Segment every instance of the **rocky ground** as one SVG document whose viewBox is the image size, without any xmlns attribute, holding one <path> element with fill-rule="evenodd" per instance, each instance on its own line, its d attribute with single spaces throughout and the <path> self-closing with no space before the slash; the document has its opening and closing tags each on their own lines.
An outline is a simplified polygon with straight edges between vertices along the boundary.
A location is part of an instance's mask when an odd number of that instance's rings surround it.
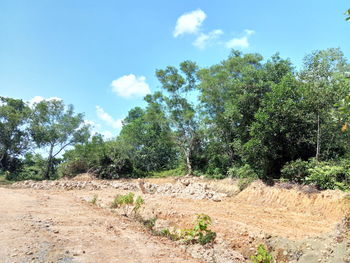
<svg viewBox="0 0 350 263">
<path fill-rule="evenodd" d="M 281 185 L 269 187 L 260 182 L 256 182 L 240 193 L 233 180 L 213 181 L 196 178 L 173 178 L 121 181 L 111 181 L 97 180 L 86 174 L 71 180 L 64 180 L 37 182 L 29 181 L 17 183 L 9 187 L 0 189 L 0 254 L 0 262 L 198 262 L 249 262 L 250 256 L 254 254 L 258 245 L 263 244 L 269 248 L 277 262 L 329 262 L 333 263 L 350 262 L 350 248 L 348 226 L 344 219 L 346 194 L 338 191 L 322 191 L 290 185 Z M 213 219 L 212 231 L 218 232 L 216 242 L 211 245 L 187 245 L 150 234 L 137 220 L 123 216 L 118 209 L 111 209 L 110 205 L 115 195 L 132 192 L 143 197 L 146 202 L 140 213 L 143 218 L 157 218 L 155 227 L 161 229 L 186 229 L 191 227 L 196 214 L 205 213 Z M 89 203 L 95 195 L 97 200 L 95 205 Z"/>
</svg>

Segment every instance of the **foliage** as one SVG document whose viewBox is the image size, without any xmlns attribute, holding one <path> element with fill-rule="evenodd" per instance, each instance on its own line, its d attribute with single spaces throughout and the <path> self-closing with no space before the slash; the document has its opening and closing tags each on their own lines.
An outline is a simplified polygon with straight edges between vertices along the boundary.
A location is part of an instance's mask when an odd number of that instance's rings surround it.
<svg viewBox="0 0 350 263">
<path fill-rule="evenodd" d="M 21 168 L 21 164 L 19 158 L 23 154 L 27 151 L 30 143 L 29 133 L 26 124 L 30 115 L 30 109 L 22 100 L 3 97 L 0 96 L 0 166 L 0 171 L 17 172 Z"/>
<path fill-rule="evenodd" d="M 111 205 L 111 208 L 122 208 L 124 213 L 123 214 L 123 215 L 128 216 L 132 213 L 136 216 L 144 203 L 143 197 L 139 196 L 135 199 L 134 200 L 135 194 L 131 192 L 125 195 L 117 195 L 114 199 Z"/>
<path fill-rule="evenodd" d="M 172 132 L 170 128 L 169 122 L 166 118 L 160 101 L 161 97 L 156 94 L 154 95 L 147 95 L 145 99 L 148 103 L 148 104 L 145 110 L 137 107 L 129 111 L 128 115 L 123 122 L 123 127 L 117 140 L 118 144 L 117 146 L 123 155 L 128 157 L 131 161 L 135 169 L 146 172 L 159 171 L 174 168 L 177 161 L 176 147 L 172 138 Z"/>
<path fill-rule="evenodd" d="M 281 174 L 282 178 L 288 179 L 290 181 L 298 183 L 301 183 L 305 182 L 305 178 L 309 175 L 309 170 L 310 168 L 315 166 L 316 164 L 315 162 L 305 161 L 298 159 L 297 160 L 286 163 L 281 170 Z"/>
<path fill-rule="evenodd" d="M 260 244 L 257 249 L 257 251 L 256 255 L 251 256 L 251 259 L 252 263 L 273 263 L 274 261 L 272 256 L 269 252 L 265 247 L 263 244 Z"/>
<path fill-rule="evenodd" d="M 21 166 L 17 171 L 12 173 L 8 173 L 6 177 L 7 179 L 12 181 L 29 180 L 42 180 L 43 177 L 45 172 L 45 168 L 47 161 L 40 154 L 36 154 L 28 153 L 26 154 L 25 154 L 24 158 L 21 162 Z M 52 174 L 56 175 L 56 167 L 60 164 L 61 160 L 57 158 L 53 158 L 52 161 Z M 54 176 L 53 175 L 52 179 L 56 179 L 58 177 Z"/>
<path fill-rule="evenodd" d="M 249 164 L 246 164 L 242 166 L 234 166 L 232 167 L 228 170 L 227 175 L 232 178 L 241 178 L 239 179 L 248 178 L 257 179 L 257 175 L 253 169 L 251 168 Z"/>
<path fill-rule="evenodd" d="M 173 128 L 175 141 L 183 153 L 186 161 L 187 170 L 188 174 L 192 174 L 193 167 L 192 163 L 196 146 L 199 143 L 198 138 L 198 121 L 196 115 L 196 111 L 193 104 L 187 97 L 189 97 L 188 93 L 196 88 L 196 80 L 197 82 L 196 73 L 199 67 L 193 62 L 189 61 L 185 61 L 180 64 L 180 72 L 176 67 L 169 66 L 164 70 L 157 70 L 156 75 L 161 84 L 163 89 L 168 93 L 168 96 L 159 94 L 165 102 L 165 109 L 172 128 Z"/>
<path fill-rule="evenodd" d="M 209 229 L 208 228 L 212 223 L 211 219 L 208 215 L 202 214 L 199 215 L 198 214 L 193 229 L 185 230 L 182 231 L 182 233 L 181 238 L 185 240 L 185 242 L 192 243 L 198 243 L 202 245 L 206 245 L 205 244 L 214 242 L 214 241 L 216 237 L 216 233 Z"/>
<path fill-rule="evenodd" d="M 102 136 L 96 135 L 91 138 L 91 140 L 83 144 L 78 144 L 71 150 L 67 151 L 64 155 L 65 162 L 60 166 L 60 173 L 62 176 L 73 177 L 79 173 L 90 172 L 95 174 L 102 179 L 116 179 L 126 177 L 132 177 L 134 170 L 133 165 L 128 157 L 123 156 L 118 146 L 118 143 L 114 141 L 110 141 L 104 142 Z"/>
<path fill-rule="evenodd" d="M 44 100 L 34 105 L 34 106 L 30 122 L 30 130 L 33 140 L 38 147 L 49 148 L 49 153 L 46 168 L 44 175 L 44 179 L 50 179 L 53 169 L 53 159 L 63 150 L 67 147 L 67 146 L 85 142 L 89 136 L 89 127 L 83 123 L 83 114 L 74 114 L 73 105 L 65 106 L 62 100 Z"/>
<path fill-rule="evenodd" d="M 308 169 L 309 176 L 305 178 L 308 184 L 315 184 L 318 188 L 323 189 L 338 189 L 343 190 L 348 189 L 350 180 L 350 167 L 343 166 L 338 164 L 334 164 L 325 162 L 323 162 L 312 168 Z"/>
<path fill-rule="evenodd" d="M 346 21 L 350 21 L 350 9 L 348 9 L 345 14 L 346 14 L 347 18 L 346 16 Z"/>
<path fill-rule="evenodd" d="M 192 61 L 183 61 L 178 68 L 170 66 L 156 71 L 156 75 L 161 85 L 162 91 L 145 96 L 145 108 L 137 107 L 131 109 L 125 119 L 119 136 L 112 140 L 104 140 L 99 134 L 90 138 L 82 114 L 75 114 L 72 106 L 65 106 L 62 100 L 46 100 L 30 106 L 20 100 L 0 97 L 0 170 L 11 172 L 6 176 L 12 180 L 31 178 L 53 178 L 57 169 L 60 176 L 72 177 L 80 173 L 89 172 L 104 179 L 130 178 L 152 176 L 181 175 L 187 173 L 194 175 L 203 175 L 213 178 L 238 177 L 241 190 L 257 177 L 269 182 L 281 178 L 295 182 L 316 184 L 320 188 L 347 189 L 349 183 L 347 159 L 350 155 L 350 133 L 348 127 L 350 120 L 350 65 L 340 49 L 332 48 L 324 50 L 316 50 L 305 56 L 303 67 L 297 71 L 289 60 L 281 58 L 278 53 L 267 59 L 256 53 L 245 54 L 234 49 L 224 61 L 201 69 Z M 41 159 L 26 160 L 25 155 L 28 151 L 47 149 L 49 154 Z M 57 159 L 64 151 L 63 160 Z"/>
</svg>

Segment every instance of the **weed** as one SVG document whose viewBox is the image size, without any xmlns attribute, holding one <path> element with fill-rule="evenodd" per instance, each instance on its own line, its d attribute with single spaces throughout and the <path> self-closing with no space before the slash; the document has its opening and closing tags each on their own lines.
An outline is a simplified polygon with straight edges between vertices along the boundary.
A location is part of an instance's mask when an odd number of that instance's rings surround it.
<svg viewBox="0 0 350 263">
<path fill-rule="evenodd" d="M 163 230 L 159 231 L 158 235 L 166 237 L 171 240 L 173 241 L 177 241 L 181 239 L 181 238 L 178 234 L 170 232 L 170 230 L 168 229 L 161 229 Z"/>
<path fill-rule="evenodd" d="M 198 214 L 193 229 L 185 230 L 182 231 L 182 238 L 188 243 L 198 243 L 202 245 L 206 245 L 205 244 L 214 242 L 214 241 L 216 237 L 216 233 L 208 229 L 212 222 L 210 216 L 204 214 L 200 214 L 199 216 Z"/>
<path fill-rule="evenodd" d="M 274 261 L 272 256 L 262 243 L 258 247 L 256 254 L 257 255 L 251 256 L 251 259 L 252 263 L 273 263 Z"/>
<path fill-rule="evenodd" d="M 152 231 L 157 219 L 155 216 L 154 218 L 146 219 L 141 219 L 140 221 L 147 229 Z"/>
<path fill-rule="evenodd" d="M 134 197 L 135 195 L 131 192 L 129 193 L 125 195 L 117 195 L 112 202 L 110 207 L 113 208 L 122 208 L 124 213 L 123 214 L 123 215 L 128 216 L 133 212 L 136 216 L 139 212 L 139 210 L 144 203 L 143 197 L 139 196 L 134 201 Z"/>
<path fill-rule="evenodd" d="M 90 203 L 94 205 L 96 205 L 98 199 L 98 195 L 96 193 L 91 200 Z"/>
</svg>

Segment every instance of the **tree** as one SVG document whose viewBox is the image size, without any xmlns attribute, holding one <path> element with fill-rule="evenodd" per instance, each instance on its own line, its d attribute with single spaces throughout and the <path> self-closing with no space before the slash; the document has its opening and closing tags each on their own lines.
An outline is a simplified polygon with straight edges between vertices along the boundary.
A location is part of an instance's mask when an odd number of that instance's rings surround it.
<svg viewBox="0 0 350 263">
<path fill-rule="evenodd" d="M 166 118 L 163 107 L 160 102 L 162 98 L 160 93 L 156 93 L 153 95 L 147 95 L 145 98 L 148 104 L 145 110 L 137 107 L 129 111 L 128 115 L 123 122 L 123 127 L 117 140 L 121 151 L 130 158 L 135 168 L 146 172 L 155 171 L 159 171 L 173 168 L 177 160 L 177 150 L 173 140 L 169 122 Z"/>
<path fill-rule="evenodd" d="M 49 179 L 53 169 L 52 164 L 53 159 L 66 148 L 66 147 L 85 142 L 89 137 L 89 125 L 84 125 L 83 114 L 74 114 L 74 110 L 72 105 L 65 106 L 62 100 L 47 100 L 35 104 L 34 107 L 30 122 L 30 131 L 33 139 L 37 146 L 40 147 L 48 148 L 49 152 L 47 160 L 46 170 L 44 176 L 45 179 Z"/>
<path fill-rule="evenodd" d="M 350 70 L 349 65 L 340 49 L 331 48 L 326 50 L 315 51 L 308 55 L 304 59 L 304 67 L 299 74 L 299 79 L 306 84 L 307 92 L 306 96 L 309 100 L 310 111 L 315 112 L 315 123 L 317 127 L 315 139 L 316 149 L 315 156 L 317 161 L 320 159 L 322 146 L 324 137 L 327 137 L 327 129 L 324 130 L 323 127 L 329 127 L 328 121 L 332 121 L 331 110 L 337 102 L 349 94 L 349 87 L 345 85 L 346 79 L 346 72 Z"/>
<path fill-rule="evenodd" d="M 200 97 L 201 104 L 203 108 L 204 123 L 206 124 L 206 134 L 207 148 L 209 162 L 209 166 L 219 166 L 222 173 L 226 173 L 227 168 L 237 161 L 241 161 L 241 154 L 239 148 L 247 142 L 250 138 L 250 134 L 251 126 L 255 118 L 255 114 L 260 107 L 262 99 L 266 93 L 270 91 L 272 85 L 280 82 L 285 75 L 292 72 L 291 63 L 287 60 L 281 59 L 278 54 L 274 55 L 266 64 L 262 63 L 263 57 L 259 54 L 243 54 L 239 51 L 233 50 L 230 56 L 219 64 L 200 70 L 198 74 L 200 81 L 198 87 L 201 92 Z"/>
<path fill-rule="evenodd" d="M 193 167 L 192 164 L 193 155 L 198 138 L 198 122 L 194 105 L 189 101 L 189 93 L 195 90 L 197 78 L 196 77 L 196 73 L 198 69 L 197 65 L 193 62 L 189 61 L 185 61 L 180 64 L 180 72 L 176 67 L 169 66 L 164 70 L 157 70 L 156 75 L 161 84 L 163 89 L 167 92 L 168 96 L 166 95 L 163 96 L 166 106 L 167 116 L 169 119 L 171 126 L 174 131 L 175 140 L 185 156 L 187 169 L 188 174 L 192 174 Z"/>
<path fill-rule="evenodd" d="M 350 9 L 348 9 L 345 14 L 346 14 L 347 18 L 346 16 L 346 21 L 349 21 L 350 19 Z"/>
<path fill-rule="evenodd" d="M 307 102 L 303 100 L 305 95 L 303 83 L 297 81 L 294 75 L 291 74 L 284 77 L 283 81 L 273 85 L 270 92 L 266 93 L 262 101 L 261 106 L 255 115 L 255 120 L 252 125 L 250 134 L 251 138 L 244 146 L 244 154 L 247 160 L 256 170 L 260 172 L 260 176 L 266 179 L 270 177 L 278 178 L 282 167 L 286 162 L 300 158 L 306 160 L 313 155 L 313 130 L 314 125 L 312 112 L 309 112 Z"/>
<path fill-rule="evenodd" d="M 0 170 L 14 171 L 19 168 L 18 166 L 19 164 L 18 157 L 24 153 L 28 149 L 29 143 L 29 136 L 28 131 L 26 125 L 30 112 L 29 108 L 22 100 L 2 97 L 0 97 Z"/>
</svg>

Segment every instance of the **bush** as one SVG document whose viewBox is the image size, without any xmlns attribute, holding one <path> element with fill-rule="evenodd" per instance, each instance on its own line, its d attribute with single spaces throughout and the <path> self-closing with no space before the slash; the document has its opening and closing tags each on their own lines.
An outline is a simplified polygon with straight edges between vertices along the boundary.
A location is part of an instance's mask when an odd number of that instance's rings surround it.
<svg viewBox="0 0 350 263">
<path fill-rule="evenodd" d="M 281 170 L 281 177 L 293 182 L 300 183 L 304 183 L 305 179 L 309 174 L 308 170 L 314 166 L 314 162 L 302 161 L 301 159 L 297 159 L 297 160 L 289 162 L 290 163 L 285 164 Z"/>
<path fill-rule="evenodd" d="M 258 247 L 256 255 L 252 256 L 251 255 L 251 259 L 252 263 L 273 263 L 274 261 L 272 256 L 262 243 Z"/>
<path fill-rule="evenodd" d="M 134 213 L 134 215 L 138 214 L 139 210 L 142 206 L 144 203 L 143 197 L 139 196 L 135 199 L 134 198 L 135 194 L 131 192 L 125 195 L 118 195 L 116 196 L 111 204 L 110 208 L 123 208 L 124 212 L 123 215 L 128 216 L 132 213 Z"/>
<path fill-rule="evenodd" d="M 74 160 L 64 163 L 58 168 L 60 177 L 66 177 L 70 178 L 74 177 L 79 174 L 88 172 L 89 168 L 88 164 L 85 160 L 77 159 L 79 160 Z"/>
<path fill-rule="evenodd" d="M 199 216 L 198 214 L 193 229 L 185 230 L 183 232 L 181 236 L 181 238 L 185 240 L 185 242 L 192 243 L 198 243 L 202 245 L 206 245 L 205 244 L 214 242 L 214 241 L 216 237 L 216 233 L 208 229 L 212 222 L 210 216 L 204 214 L 200 214 Z"/>
<path fill-rule="evenodd" d="M 257 179 L 258 177 L 254 170 L 247 164 L 244 165 L 239 167 L 238 166 L 234 166 L 229 169 L 227 173 L 229 177 L 234 178 L 252 178 Z"/>
<path fill-rule="evenodd" d="M 316 167 L 308 169 L 309 175 L 306 179 L 306 183 L 311 184 L 315 184 L 318 188 L 322 190 L 327 189 L 337 189 L 344 190 L 348 188 L 346 185 L 349 177 L 350 170 L 346 167 L 339 165 L 332 164 L 325 162 L 319 163 Z"/>
</svg>

